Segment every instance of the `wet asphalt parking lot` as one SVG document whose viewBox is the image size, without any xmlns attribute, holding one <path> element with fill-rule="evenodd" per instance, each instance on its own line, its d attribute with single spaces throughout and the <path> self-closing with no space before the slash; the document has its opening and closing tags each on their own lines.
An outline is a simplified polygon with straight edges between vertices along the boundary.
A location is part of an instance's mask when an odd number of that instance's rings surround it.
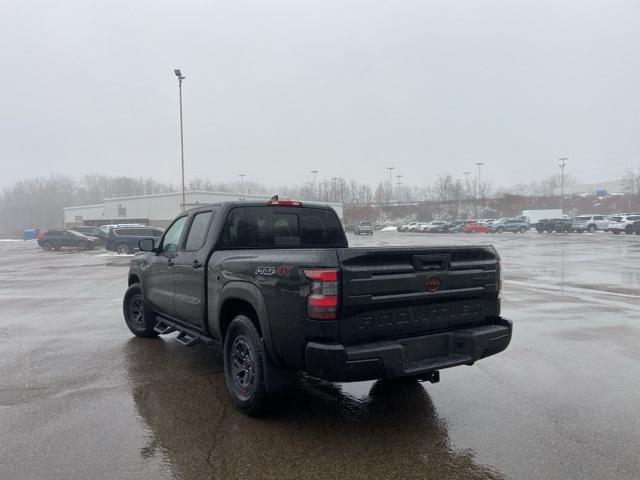
<svg viewBox="0 0 640 480">
<path fill-rule="evenodd" d="M 335 384 L 303 378 L 264 419 L 246 418 L 231 406 L 225 390 L 220 349 L 210 346 L 182 347 L 171 336 L 153 340 L 133 338 L 123 323 L 121 305 L 129 259 L 100 252 L 43 252 L 32 242 L 0 242 L 0 479 L 53 479 L 364 478 L 437 479 L 636 479 L 640 478 L 640 237 L 608 234 L 430 235 L 378 232 L 372 237 L 349 237 L 351 245 L 416 245 L 494 243 L 505 264 L 503 315 L 514 320 L 514 337 L 507 351 L 469 366 L 441 371 L 441 383 L 395 386 L 382 382 Z"/>
</svg>

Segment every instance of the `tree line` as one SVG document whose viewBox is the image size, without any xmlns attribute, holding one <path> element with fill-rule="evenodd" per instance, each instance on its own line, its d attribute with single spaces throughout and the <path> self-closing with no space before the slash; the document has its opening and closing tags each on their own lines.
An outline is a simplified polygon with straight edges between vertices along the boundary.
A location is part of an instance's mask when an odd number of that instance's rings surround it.
<svg viewBox="0 0 640 480">
<path fill-rule="evenodd" d="M 410 186 L 399 183 L 381 182 L 374 186 L 354 180 L 336 177 L 297 185 L 287 185 L 271 188 L 258 182 L 215 182 L 207 178 L 192 178 L 187 184 L 187 190 L 213 191 L 268 195 L 277 193 L 282 196 L 310 201 L 332 202 L 355 205 L 386 205 L 436 201 L 449 205 L 453 208 L 462 203 L 472 205 L 486 199 L 517 195 L 530 198 L 556 195 L 561 183 L 560 175 L 555 175 L 543 180 L 496 190 L 490 182 L 477 183 L 477 178 L 468 176 L 464 179 L 457 179 L 448 173 L 438 176 L 431 184 L 422 186 Z M 63 207 L 100 203 L 107 198 L 176 192 L 180 191 L 179 185 L 159 182 L 151 178 L 138 178 L 123 176 L 110 176 L 99 174 L 91 174 L 77 178 L 59 175 L 26 179 L 2 190 L 0 194 L 0 234 L 19 235 L 24 228 L 51 228 L 62 227 L 64 220 Z M 640 195 L 640 167 L 626 171 L 625 177 L 630 195 Z M 567 174 L 564 180 L 565 186 L 575 183 L 575 179 Z"/>
</svg>

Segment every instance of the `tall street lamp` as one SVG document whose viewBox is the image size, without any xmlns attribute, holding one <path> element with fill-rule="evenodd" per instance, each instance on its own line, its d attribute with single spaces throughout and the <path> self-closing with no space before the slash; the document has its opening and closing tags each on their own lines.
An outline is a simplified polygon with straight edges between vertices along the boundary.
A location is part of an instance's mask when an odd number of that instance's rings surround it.
<svg viewBox="0 0 640 480">
<path fill-rule="evenodd" d="M 241 178 L 241 193 L 245 194 L 244 193 L 244 177 L 247 175 L 245 174 L 241 174 L 237 175 Z"/>
<path fill-rule="evenodd" d="M 476 162 L 475 164 L 478 168 L 478 186 L 477 184 L 478 191 L 478 195 L 480 198 L 482 194 L 481 189 L 481 168 L 486 164 L 483 162 Z"/>
<path fill-rule="evenodd" d="M 568 158 L 566 157 L 562 157 L 558 159 L 560 162 L 558 166 L 560 167 L 561 171 L 561 206 L 562 214 L 564 214 L 564 190 L 565 182 L 564 171 Z"/>
<path fill-rule="evenodd" d="M 174 72 L 178 80 L 179 84 L 179 110 L 180 132 L 181 159 L 182 185 L 182 210 L 186 209 L 185 183 L 184 164 L 184 153 L 183 130 L 183 118 L 182 95 L 182 82 L 185 78 L 180 69 L 175 69 Z"/>
<path fill-rule="evenodd" d="M 317 188 L 317 175 L 319 172 L 319 170 L 311 170 L 310 172 L 313 176 L 313 194 L 316 200 L 318 199 Z"/>
<path fill-rule="evenodd" d="M 392 171 L 396 168 L 394 167 L 387 167 L 387 170 L 389 170 L 389 203 L 391 203 L 393 187 L 392 184 Z"/>
</svg>

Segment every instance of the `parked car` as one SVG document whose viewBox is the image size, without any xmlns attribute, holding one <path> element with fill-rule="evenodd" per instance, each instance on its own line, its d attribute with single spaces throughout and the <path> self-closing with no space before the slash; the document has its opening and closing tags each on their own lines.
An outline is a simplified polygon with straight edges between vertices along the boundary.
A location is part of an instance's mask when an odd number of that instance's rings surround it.
<svg viewBox="0 0 640 480">
<path fill-rule="evenodd" d="M 488 233 L 489 231 L 489 226 L 481 223 L 479 223 L 473 222 L 475 223 L 470 223 L 466 224 L 463 228 L 464 233 Z"/>
<path fill-rule="evenodd" d="M 593 233 L 598 230 L 606 230 L 609 226 L 610 219 L 604 215 L 582 215 L 574 218 L 572 222 L 572 228 L 579 233 L 586 232 Z"/>
<path fill-rule="evenodd" d="M 546 232 L 550 233 L 555 232 L 560 233 L 569 232 L 573 232 L 572 220 L 567 218 L 552 218 L 548 219 L 543 219 L 537 222 L 533 227 L 540 233 Z"/>
<path fill-rule="evenodd" d="M 442 221 L 433 221 L 428 225 L 424 231 L 428 232 L 429 233 L 442 233 L 448 224 L 448 222 Z"/>
<path fill-rule="evenodd" d="M 131 224 L 110 224 L 102 225 L 99 227 L 101 231 L 103 231 L 105 235 L 109 236 L 108 235 L 110 231 L 117 227 L 147 227 L 147 225 L 143 224 L 133 223 L 129 223 Z"/>
<path fill-rule="evenodd" d="M 410 227 L 408 231 L 411 232 L 418 232 L 422 231 L 422 228 L 427 225 L 426 223 L 422 222 L 418 222 L 411 227 Z"/>
<path fill-rule="evenodd" d="M 107 235 L 102 229 L 96 226 L 74 226 L 73 230 L 88 236 L 90 236 L 98 238 L 102 244 L 106 243 Z"/>
<path fill-rule="evenodd" d="M 399 226 L 398 229 L 399 232 L 406 232 L 410 230 L 411 228 L 412 227 L 418 224 L 418 222 L 414 221 L 415 222 L 410 222 L 406 224 Z"/>
<path fill-rule="evenodd" d="M 367 221 L 361 221 L 356 225 L 354 233 L 357 235 L 367 234 L 368 235 L 373 235 L 374 229 L 372 223 Z"/>
<path fill-rule="evenodd" d="M 138 247 L 139 240 L 147 238 L 159 239 L 165 230 L 157 227 L 147 226 L 131 227 L 115 227 L 110 230 L 105 247 L 106 250 L 117 252 L 119 254 L 129 254 L 134 252 Z"/>
<path fill-rule="evenodd" d="M 530 229 L 529 223 L 525 220 L 518 218 L 514 219 L 501 219 L 490 224 L 489 227 L 491 232 L 500 233 L 507 232 L 520 233 L 524 233 Z"/>
<path fill-rule="evenodd" d="M 344 382 L 399 378 L 438 382 L 441 369 L 473 363 L 507 349 L 512 335 L 512 323 L 500 316 L 501 267 L 498 254 L 492 246 L 392 247 L 350 248 L 335 211 L 329 207 L 273 199 L 269 202 L 230 202 L 201 207 L 179 214 L 156 245 L 152 239 L 140 240 L 141 254 L 132 258 L 123 306 L 126 325 L 135 336 L 151 337 L 177 331 L 176 341 L 188 346 L 203 342 L 221 345 L 226 386 L 233 403 L 247 415 L 260 414 L 271 396 L 296 381 L 299 370 L 321 379 Z"/>
<path fill-rule="evenodd" d="M 619 234 L 623 232 L 626 234 L 633 234 L 633 226 L 634 222 L 640 220 L 640 214 L 636 213 L 637 214 L 617 214 L 612 216 L 608 226 L 607 230 L 615 234 Z"/>
<path fill-rule="evenodd" d="M 635 221 L 633 224 L 633 233 L 637 234 L 635 235 L 640 235 L 640 221 Z"/>
<path fill-rule="evenodd" d="M 60 248 L 67 247 L 77 248 L 81 250 L 88 250 L 93 249 L 100 245 L 100 241 L 97 237 L 88 236 L 73 230 L 63 230 L 47 230 L 37 241 L 38 245 L 42 247 L 45 250 L 59 250 Z"/>
</svg>

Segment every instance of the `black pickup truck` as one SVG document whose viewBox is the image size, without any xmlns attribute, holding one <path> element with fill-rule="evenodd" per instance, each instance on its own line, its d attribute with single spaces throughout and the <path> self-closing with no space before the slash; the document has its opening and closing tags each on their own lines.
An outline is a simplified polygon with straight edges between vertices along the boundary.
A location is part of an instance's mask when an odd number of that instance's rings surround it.
<svg viewBox="0 0 640 480">
<path fill-rule="evenodd" d="M 139 240 L 140 253 L 132 259 L 123 307 L 126 324 L 134 334 L 145 338 L 178 331 L 176 340 L 188 346 L 200 342 L 222 344 L 226 382 L 233 402 L 246 413 L 254 416 L 263 408 L 269 395 L 292 383 L 300 372 L 331 381 L 352 381 L 404 377 L 437 382 L 440 369 L 468 364 L 506 349 L 511 339 L 512 323 L 500 317 L 501 270 L 499 256 L 491 246 L 393 248 L 383 247 L 349 248 L 339 219 L 331 207 L 274 198 L 264 203 L 232 202 L 203 206 L 180 214 L 157 243 L 152 239 Z"/>
</svg>

